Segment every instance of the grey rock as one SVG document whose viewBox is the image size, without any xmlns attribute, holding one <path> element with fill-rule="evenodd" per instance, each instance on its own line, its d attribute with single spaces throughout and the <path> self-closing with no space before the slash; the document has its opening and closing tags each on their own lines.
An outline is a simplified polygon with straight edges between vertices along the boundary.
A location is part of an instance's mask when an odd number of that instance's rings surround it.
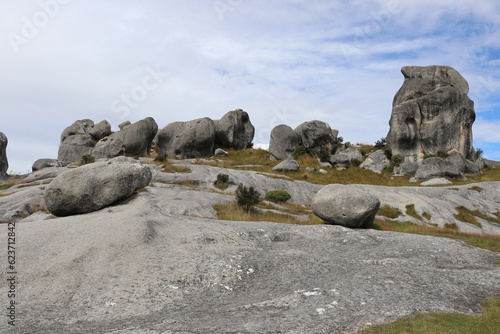
<svg viewBox="0 0 500 334">
<path fill-rule="evenodd" d="M 48 159 L 39 159 L 34 162 L 32 166 L 32 171 L 34 172 L 45 168 L 54 167 L 64 167 L 65 165 L 64 163 L 60 162 L 56 159 L 50 159 L 46 158 Z"/>
<path fill-rule="evenodd" d="M 380 206 L 380 202 L 378 198 L 368 193 L 347 185 L 331 184 L 322 188 L 315 196 L 312 203 L 312 208 L 315 215 L 332 224 L 339 225 L 351 228 L 365 228 L 371 226 L 374 220 L 376 213 Z"/>
<path fill-rule="evenodd" d="M 223 150 L 224 149 L 218 148 L 217 148 L 214 153 L 214 156 L 228 156 L 229 154 L 228 152 Z"/>
<path fill-rule="evenodd" d="M 377 173 L 381 173 L 384 167 L 390 164 L 389 160 L 386 156 L 384 150 L 377 150 L 369 155 L 366 159 L 360 166 L 362 168 L 368 169 L 373 171 Z"/>
<path fill-rule="evenodd" d="M 443 178 L 435 178 L 421 183 L 422 186 L 430 186 L 447 185 L 452 184 L 452 182 L 447 179 Z"/>
<path fill-rule="evenodd" d="M 170 157 L 174 157 L 178 156 L 186 158 L 211 157 L 214 151 L 214 143 L 216 132 L 214 122 L 209 118 L 205 117 L 187 122 L 177 122 L 169 124 L 159 132 L 158 140 L 159 150 L 159 154 L 163 154 Z"/>
<path fill-rule="evenodd" d="M 80 162 L 82 157 L 87 154 L 90 154 L 95 143 L 95 141 L 89 133 L 90 129 L 94 126 L 94 121 L 87 119 L 76 121 L 70 126 L 63 130 L 61 137 L 57 160 L 66 163 Z"/>
<path fill-rule="evenodd" d="M 436 157 L 431 157 L 424 160 L 420 165 L 414 177 L 418 180 L 427 180 L 435 178 L 446 178 L 457 179 L 461 180 L 465 179 L 462 166 L 457 165 L 448 159 Z"/>
<path fill-rule="evenodd" d="M 252 141 L 254 137 L 255 129 L 250 120 L 249 114 L 241 109 L 235 109 L 237 110 L 227 112 L 220 120 L 215 121 L 216 133 L 215 140 L 215 144 L 223 148 L 243 149 L 246 148 L 251 147 Z"/>
<path fill-rule="evenodd" d="M 7 178 L 8 174 L 7 175 L 8 168 L 9 166 L 6 152 L 8 143 L 8 139 L 4 133 L 0 132 L 0 179 Z"/>
<path fill-rule="evenodd" d="M 306 170 L 308 172 L 314 172 L 315 170 L 315 168 L 311 167 L 306 167 L 305 171 Z"/>
<path fill-rule="evenodd" d="M 46 210 L 46 207 L 44 197 L 44 193 L 40 186 L 36 186 L 34 183 L 29 186 L 18 188 L 12 187 L 1 193 L 0 200 L 0 221 L 5 222 L 16 222 L 37 212 Z"/>
<path fill-rule="evenodd" d="M 286 125 L 282 124 L 273 128 L 270 135 L 270 139 L 269 150 L 271 157 L 278 160 L 293 159 L 293 155 L 296 147 L 300 145 L 300 139 L 297 133 L 290 127 Z"/>
<path fill-rule="evenodd" d="M 282 172 L 283 171 L 298 171 L 300 168 L 300 166 L 296 160 L 291 159 L 287 159 L 281 162 L 272 169 L 274 171 Z"/>
<path fill-rule="evenodd" d="M 495 168 L 495 165 L 492 163 L 493 162 L 482 157 L 479 157 L 476 161 L 475 163 L 481 168 L 479 169 L 490 169 Z"/>
<path fill-rule="evenodd" d="M 406 160 L 399 165 L 400 166 L 395 166 L 394 169 L 394 174 L 399 176 L 410 175 L 415 174 L 419 166 L 420 165 L 416 162 Z"/>
<path fill-rule="evenodd" d="M 130 196 L 137 190 L 148 185 L 152 176 L 150 169 L 139 161 L 130 158 L 122 157 L 118 157 L 105 162 L 98 162 L 67 171 L 56 177 L 45 189 L 45 199 L 48 210 L 53 214 L 57 216 L 65 216 L 90 212 L 98 210 Z"/>
<path fill-rule="evenodd" d="M 346 169 L 349 167 L 351 159 L 350 159 L 349 155 L 342 153 L 341 154 L 333 155 L 331 156 L 330 160 L 330 164 L 337 169 Z"/>
<path fill-rule="evenodd" d="M 131 122 L 127 120 L 128 121 L 125 121 L 118 125 L 118 126 L 120 130 L 120 131 L 125 129 L 128 126 L 132 124 Z"/>
<path fill-rule="evenodd" d="M 144 157 L 150 154 L 152 142 L 158 130 L 157 124 L 153 118 L 148 117 L 144 119 L 129 125 L 125 127 L 120 131 L 112 133 L 110 136 L 102 138 L 91 152 L 96 158 L 110 158 L 122 155 L 138 157 Z"/>
<path fill-rule="evenodd" d="M 355 147 L 350 147 L 337 153 L 338 154 L 344 154 L 348 156 L 350 161 L 355 159 L 361 161 L 363 160 L 363 156 L 360 149 Z"/>
<path fill-rule="evenodd" d="M 317 159 L 318 161 L 318 165 L 321 167 L 328 168 L 332 168 L 332 164 L 329 162 L 323 162 L 319 159 Z"/>
<path fill-rule="evenodd" d="M 450 155 L 445 159 L 447 160 L 453 164 L 459 167 L 462 173 L 467 174 L 473 175 L 480 174 L 481 170 L 480 166 L 468 160 L 460 153 L 456 150 L 453 150 L 447 153 Z"/>
<path fill-rule="evenodd" d="M 409 66 L 401 68 L 405 79 L 402 86 L 396 94 L 394 99 L 390 123 L 390 130 L 387 136 L 387 143 L 393 154 L 401 154 L 413 162 L 418 162 L 423 160 L 424 153 L 435 154 L 440 150 L 447 150 L 455 149 L 467 158 L 471 158 L 474 151 L 472 144 L 472 125 L 475 119 L 474 104 L 467 95 L 469 89 L 466 80 L 453 68 L 446 66 L 430 66 L 426 67 Z"/>
<path fill-rule="evenodd" d="M 328 174 L 328 171 L 323 169 L 319 169 L 319 171 L 318 172 L 322 174 Z"/>
<path fill-rule="evenodd" d="M 328 124 L 321 121 L 315 120 L 313 121 L 305 122 L 299 125 L 294 131 L 298 134 L 300 138 L 300 142 L 310 154 L 316 155 L 320 154 L 322 150 L 326 150 L 331 153 L 334 153 L 335 151 L 337 139 L 334 135 L 334 132 Z"/>
<path fill-rule="evenodd" d="M 110 123 L 106 120 L 104 120 L 99 123 L 94 125 L 89 131 L 89 133 L 94 139 L 98 141 L 103 138 L 109 136 L 112 132 Z"/>
</svg>

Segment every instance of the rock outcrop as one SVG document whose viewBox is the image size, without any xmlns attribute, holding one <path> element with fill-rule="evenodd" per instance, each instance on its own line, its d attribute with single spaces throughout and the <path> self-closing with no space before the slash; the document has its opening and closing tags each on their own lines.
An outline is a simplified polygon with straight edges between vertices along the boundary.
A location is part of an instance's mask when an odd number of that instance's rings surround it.
<svg viewBox="0 0 500 334">
<path fill-rule="evenodd" d="M 118 157 L 105 162 L 98 162 L 67 171 L 59 175 L 46 187 L 44 196 L 47 208 L 51 213 L 57 216 L 65 216 L 93 212 L 130 196 L 137 190 L 147 186 L 151 179 L 152 175 L 150 169 L 139 161 L 125 157 Z"/>
<path fill-rule="evenodd" d="M 472 125 L 475 119 L 474 102 L 467 96 L 469 89 L 467 81 L 453 68 L 446 66 L 430 66 L 426 67 L 406 66 L 401 71 L 404 76 L 404 83 L 394 97 L 393 106 L 390 122 L 390 130 L 387 136 L 388 148 L 395 154 L 402 154 L 408 161 L 417 162 L 422 161 L 425 154 L 435 154 L 440 150 L 447 150 L 455 149 L 467 158 L 471 158 L 473 153 L 472 138 Z"/>
<path fill-rule="evenodd" d="M 90 153 L 95 143 L 95 141 L 89 132 L 94 125 L 94 121 L 87 119 L 76 121 L 62 132 L 60 139 L 60 144 L 58 152 L 58 159 L 56 160 L 67 163 L 79 162 L 83 156 Z"/>
<path fill-rule="evenodd" d="M 315 196 L 312 202 L 312 209 L 315 215 L 332 224 L 352 228 L 366 228 L 372 225 L 376 214 L 380 206 L 380 202 L 378 198 L 368 193 L 348 185 L 333 184 L 322 187 Z"/>
<path fill-rule="evenodd" d="M 214 121 L 206 117 L 186 122 L 175 122 L 168 125 L 159 132 L 158 139 L 159 155 L 188 158 L 208 157 L 212 156 L 214 152 L 214 142 L 216 133 L 216 129 Z"/>
<path fill-rule="evenodd" d="M 238 150 L 251 147 L 254 136 L 255 129 L 250 120 L 249 114 L 241 109 L 237 109 L 227 113 L 219 120 L 214 121 L 216 129 L 215 145 L 224 148 L 232 148 Z"/>
<path fill-rule="evenodd" d="M 305 122 L 296 127 L 294 131 L 300 136 L 300 143 L 310 154 L 318 156 L 322 151 L 326 151 L 329 153 L 335 153 L 338 130 L 332 130 L 328 124 L 321 121 L 315 120 L 313 121 Z"/>
<path fill-rule="evenodd" d="M 416 180 L 426 180 L 435 178 L 465 179 L 465 175 L 468 174 L 473 175 L 482 173 L 480 167 L 474 163 L 466 159 L 457 150 L 452 150 L 447 158 L 433 157 L 425 159 L 419 166 L 416 172 L 415 177 Z"/>
<path fill-rule="evenodd" d="M 4 133 L 0 132 L 0 179 L 6 178 L 8 176 L 7 172 L 9 167 L 7 157 L 6 151 L 8 143 L 8 139 Z"/>
<path fill-rule="evenodd" d="M 377 150 L 369 155 L 365 160 L 360 166 L 362 168 L 368 169 L 373 171 L 377 173 L 381 173 L 385 166 L 389 165 L 391 163 L 390 162 L 385 153 L 384 150 Z"/>
<path fill-rule="evenodd" d="M 272 169 L 274 171 L 282 172 L 285 171 L 298 171 L 300 168 L 300 166 L 296 160 L 291 159 L 287 159 L 281 162 Z"/>
<path fill-rule="evenodd" d="M 269 151 L 272 158 L 279 160 L 292 159 L 296 147 L 300 145 L 300 138 L 298 134 L 290 127 L 286 125 L 282 124 L 273 128 L 271 132 L 270 137 Z"/>
<path fill-rule="evenodd" d="M 39 159 L 34 162 L 32 166 L 32 171 L 34 172 L 45 168 L 54 167 L 62 167 L 65 165 L 56 159 L 45 158 L 43 159 Z"/>
<path fill-rule="evenodd" d="M 89 130 L 89 134 L 97 141 L 101 140 L 103 138 L 109 136 L 112 132 L 110 123 L 106 120 L 104 120 L 97 124 L 96 124 Z"/>
</svg>

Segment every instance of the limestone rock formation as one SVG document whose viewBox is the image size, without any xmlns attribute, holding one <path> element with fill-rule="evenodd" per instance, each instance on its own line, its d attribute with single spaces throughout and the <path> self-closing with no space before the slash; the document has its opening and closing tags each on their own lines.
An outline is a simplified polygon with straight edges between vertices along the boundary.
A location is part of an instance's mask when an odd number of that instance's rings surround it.
<svg viewBox="0 0 500 334">
<path fill-rule="evenodd" d="M 57 216 L 64 216 L 92 212 L 100 209 L 132 195 L 135 191 L 148 185 L 152 177 L 151 170 L 141 162 L 128 157 L 118 157 L 105 162 L 98 162 L 67 171 L 59 175 L 46 187 L 44 195 L 48 211 Z"/>
<path fill-rule="evenodd" d="M 250 120 L 249 114 L 241 109 L 237 109 L 227 113 L 219 120 L 214 121 L 216 129 L 215 145 L 224 148 L 245 149 L 243 148 L 251 147 L 252 141 L 254 137 L 255 129 Z"/>
<path fill-rule="evenodd" d="M 286 171 L 298 171 L 300 168 L 300 166 L 296 160 L 291 159 L 287 159 L 281 162 L 272 169 L 274 171 L 279 171 L 277 172 Z"/>
<path fill-rule="evenodd" d="M 5 134 L 1 132 L 0 133 L 0 179 L 6 178 L 8 175 L 7 176 L 8 166 L 8 162 L 6 153 L 7 143 L 8 145 L 8 140 Z"/>
<path fill-rule="evenodd" d="M 45 168 L 54 167 L 61 167 L 65 166 L 65 164 L 61 162 L 60 162 L 56 159 L 51 159 L 47 158 L 45 159 L 39 159 L 34 162 L 32 166 L 32 171 L 34 172 Z"/>
<path fill-rule="evenodd" d="M 309 153 L 315 155 L 319 155 L 324 149 L 330 153 L 334 153 L 335 147 L 337 140 L 336 134 L 339 132 L 335 130 L 332 130 L 330 126 L 326 123 L 318 120 L 313 121 L 305 122 L 299 125 L 294 131 L 299 135 L 301 144 Z"/>
<path fill-rule="evenodd" d="M 273 128 L 271 132 L 270 137 L 269 151 L 272 158 L 279 160 L 292 159 L 296 147 L 300 145 L 300 138 L 296 132 L 290 127 L 286 125 L 282 124 Z"/>
<path fill-rule="evenodd" d="M 372 225 L 376 214 L 380 206 L 380 202 L 378 198 L 368 193 L 348 185 L 334 184 L 330 184 L 319 190 L 312 202 L 312 207 L 314 214 L 332 224 L 339 225 L 346 227 L 353 228 L 368 227 Z"/>
<path fill-rule="evenodd" d="M 377 173 L 381 173 L 384 167 L 390 164 L 390 162 L 386 156 L 384 150 L 377 150 L 369 155 L 366 159 L 360 166 L 362 168 L 368 169 L 373 171 Z"/>
<path fill-rule="evenodd" d="M 433 178 L 440 178 L 465 179 L 465 174 L 475 175 L 481 173 L 480 166 L 466 159 L 457 150 L 452 150 L 447 158 L 432 157 L 424 160 L 419 166 L 414 177 L 418 180 L 427 180 Z"/>
<path fill-rule="evenodd" d="M 148 117 L 144 119 L 129 125 L 125 127 L 121 130 L 101 139 L 92 151 L 92 155 L 98 158 L 110 158 L 122 155 L 142 157 L 146 156 L 150 153 L 152 142 L 158 130 L 157 124 L 153 118 Z"/>
<path fill-rule="evenodd" d="M 94 125 L 89 131 L 89 134 L 97 141 L 103 138 L 109 136 L 112 132 L 110 123 L 106 120 L 104 120 L 99 123 Z"/>
<path fill-rule="evenodd" d="M 446 150 L 457 149 L 465 158 L 471 158 L 473 153 L 472 138 L 472 125 L 475 119 L 474 103 L 467 95 L 469 88 L 467 81 L 454 69 L 448 66 L 430 66 L 426 67 L 406 66 L 401 71 L 404 76 L 404 83 L 394 97 L 393 106 L 390 122 L 390 130 L 387 136 L 388 148 L 395 154 L 401 154 L 408 160 L 414 162 L 422 161 L 424 154 L 435 154 L 440 150 Z"/>
<path fill-rule="evenodd" d="M 87 119 L 76 121 L 62 132 L 60 142 L 58 153 L 58 160 L 67 163 L 79 162 L 83 156 L 90 153 L 95 142 L 91 135 L 89 133 L 90 129 L 94 126 L 94 121 Z"/>
<path fill-rule="evenodd" d="M 349 167 L 351 159 L 350 159 L 349 155 L 344 153 L 339 153 L 341 154 L 333 155 L 331 156 L 329 162 L 331 165 L 337 169 L 346 169 Z"/>
<path fill-rule="evenodd" d="M 160 131 L 158 137 L 159 155 L 163 155 L 173 157 L 178 156 L 188 158 L 209 157 L 213 155 L 214 151 L 214 141 L 216 133 L 215 123 L 209 118 L 206 117 L 186 122 L 175 122 L 168 125 Z"/>
</svg>

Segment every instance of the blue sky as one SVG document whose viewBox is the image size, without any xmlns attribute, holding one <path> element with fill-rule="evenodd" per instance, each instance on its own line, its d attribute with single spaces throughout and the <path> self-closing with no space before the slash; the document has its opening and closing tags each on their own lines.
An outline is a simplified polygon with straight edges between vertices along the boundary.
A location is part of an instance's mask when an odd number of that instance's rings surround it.
<svg viewBox="0 0 500 334">
<path fill-rule="evenodd" d="M 400 68 L 407 65 L 449 65 L 459 71 L 469 83 L 477 114 L 474 126 L 474 146 L 483 149 L 487 158 L 500 160 L 500 2 L 495 0 L 415 1 L 391 0 L 308 1 L 288 0 L 193 0 L 189 1 L 155 0 L 133 1 L 62 0 L 18 1 L 0 0 L 0 130 L 8 136 L 9 172 L 26 173 L 37 158 L 56 158 L 61 131 L 76 120 L 88 118 L 98 122 L 106 118 L 115 128 L 124 120 L 136 121 L 152 115 L 161 128 L 174 121 L 185 121 L 206 116 L 217 119 L 230 110 L 241 108 L 247 111 L 256 129 L 255 144 L 267 144 L 272 127 L 284 123 L 294 127 L 305 121 L 317 119 L 327 122 L 349 141 L 371 143 L 387 134 L 393 98 L 403 81 Z"/>
</svg>

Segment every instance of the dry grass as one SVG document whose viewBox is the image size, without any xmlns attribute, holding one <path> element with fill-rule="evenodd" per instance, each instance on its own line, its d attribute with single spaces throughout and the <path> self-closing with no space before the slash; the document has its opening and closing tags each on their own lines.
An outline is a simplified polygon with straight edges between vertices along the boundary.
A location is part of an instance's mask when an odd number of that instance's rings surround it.
<svg viewBox="0 0 500 334">
<path fill-rule="evenodd" d="M 393 219 L 398 218 L 401 214 L 400 210 L 397 209 L 389 206 L 387 205 L 385 205 L 380 207 L 376 215 L 378 216 L 382 216 Z"/>
<path fill-rule="evenodd" d="M 414 204 L 408 204 L 410 205 L 406 205 L 406 214 L 415 218 L 422 221 L 423 220 L 421 216 L 419 215 L 415 209 L 415 208 Z"/>
<path fill-rule="evenodd" d="M 162 165 L 161 172 L 168 173 L 190 173 L 191 171 L 189 167 L 183 165 L 173 164 L 169 162 L 163 162 Z"/>
<path fill-rule="evenodd" d="M 360 334 L 438 334 L 498 334 L 500 326 L 500 297 L 495 298 L 490 298 L 481 304 L 484 310 L 483 314 L 477 315 L 466 315 L 455 313 L 425 313 L 401 319 L 389 324 L 379 325 L 368 328 L 358 332 Z"/>
<path fill-rule="evenodd" d="M 288 215 L 269 212 L 264 212 L 253 209 L 248 212 L 244 211 L 236 202 L 232 202 L 226 205 L 219 204 L 214 206 L 219 219 L 235 221 L 265 221 L 278 223 L 282 223 L 306 225 L 316 225 L 325 223 L 322 219 L 307 211 L 307 208 L 298 208 L 298 206 L 290 206 L 290 210 L 283 211 L 292 214 L 305 214 L 310 217 L 308 221 L 302 221 Z M 276 209 L 274 206 L 267 206 L 261 203 L 257 207 L 269 209 Z"/>
<path fill-rule="evenodd" d="M 470 210 L 462 206 L 456 208 L 458 213 L 453 216 L 460 221 L 465 222 L 481 227 L 481 223 L 478 222 L 476 218 L 480 218 L 489 221 L 493 223 L 500 224 L 500 210 L 493 214 L 497 217 L 497 218 L 484 214 L 477 210 Z"/>
<path fill-rule="evenodd" d="M 199 182 L 196 180 L 191 180 L 188 179 L 184 180 L 180 180 L 172 181 L 171 184 L 173 184 L 188 187 L 194 189 L 198 187 L 199 186 Z"/>
</svg>

